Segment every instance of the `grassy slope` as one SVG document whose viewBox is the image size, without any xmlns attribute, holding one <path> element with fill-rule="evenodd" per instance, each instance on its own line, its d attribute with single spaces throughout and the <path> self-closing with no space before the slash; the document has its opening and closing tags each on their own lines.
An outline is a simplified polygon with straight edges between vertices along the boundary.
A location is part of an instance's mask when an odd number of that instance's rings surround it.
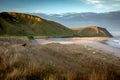
<svg viewBox="0 0 120 80">
<path fill-rule="evenodd" d="M 97 37 L 95 36 L 99 37 L 101 36 L 104 37 L 112 37 L 112 36 L 106 29 L 94 26 L 91 26 L 83 28 L 73 28 L 72 30 L 67 28 L 64 26 L 58 23 L 51 21 L 50 21 L 40 18 L 39 17 L 27 14 L 11 12 L 3 12 L 5 13 L 0 13 L 0 35 L 9 35 L 16 36 L 14 35 L 19 36 L 48 36 L 57 37 L 61 37 L 78 36 L 89 37 L 93 36 L 91 37 Z"/>
<path fill-rule="evenodd" d="M 120 58 L 114 56 L 106 53 L 102 51 L 96 50 L 92 48 L 86 46 L 80 45 L 66 45 L 57 44 L 37 45 L 33 45 L 28 43 L 26 47 L 21 46 L 22 44 L 26 42 L 27 43 L 24 39 L 8 38 L 0 38 L 0 80 L 119 80 L 120 78 Z"/>
<path fill-rule="evenodd" d="M 75 33 L 73 31 L 58 23 L 51 21 L 50 21 L 40 18 L 39 17 L 26 14 L 21 13 L 9 12 L 8 13 L 6 12 L 2 13 L 0 13 L 0 32 L 1 30 L 0 34 L 3 35 L 32 35 L 39 36 L 37 35 L 42 36 L 71 36 Z"/>
<path fill-rule="evenodd" d="M 101 28 L 97 26 L 87 26 L 89 27 L 79 28 L 72 28 L 72 30 L 73 30 L 79 34 L 80 36 L 87 37 L 112 37 L 112 36 L 105 28 Z"/>
</svg>

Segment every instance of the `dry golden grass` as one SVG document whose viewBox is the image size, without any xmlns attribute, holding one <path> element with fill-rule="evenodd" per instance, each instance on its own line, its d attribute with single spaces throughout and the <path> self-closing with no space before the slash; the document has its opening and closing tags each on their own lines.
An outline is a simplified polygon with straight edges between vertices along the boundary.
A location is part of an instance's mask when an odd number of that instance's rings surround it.
<svg viewBox="0 0 120 80">
<path fill-rule="evenodd" d="M 27 46 L 24 47 L 18 44 L 11 44 L 8 46 L 4 45 L 0 45 L 0 80 L 119 80 L 120 78 L 120 58 L 114 56 L 106 53 L 102 51 L 96 50 L 87 46 L 79 45 L 69 45 L 53 44 L 41 45 L 37 45 L 29 44 L 28 42 Z"/>
<path fill-rule="evenodd" d="M 14 37 L 0 37 L 0 45 L 3 46 L 9 46 L 15 44 L 21 44 L 28 43 L 26 44 L 30 43 L 28 38 L 26 37 L 16 37 L 12 36 Z"/>
<path fill-rule="evenodd" d="M 82 28 L 71 28 L 72 30 L 76 30 L 77 31 L 82 30 Z"/>
</svg>

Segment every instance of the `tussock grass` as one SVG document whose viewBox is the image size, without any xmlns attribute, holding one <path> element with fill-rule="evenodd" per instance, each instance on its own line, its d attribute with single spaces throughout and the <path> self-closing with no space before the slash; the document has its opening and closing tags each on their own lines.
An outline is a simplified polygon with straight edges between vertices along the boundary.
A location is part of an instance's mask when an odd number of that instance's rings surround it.
<svg viewBox="0 0 120 80">
<path fill-rule="evenodd" d="M 10 37 L 0 37 L 0 45 L 3 46 L 8 46 L 14 44 L 19 44 L 30 43 L 28 38 L 26 37 L 18 37 L 12 36 Z"/>
<path fill-rule="evenodd" d="M 29 44 L 28 42 L 27 46 L 24 47 L 18 44 L 11 44 L 8 46 L 0 45 L 0 80 L 119 80 L 120 78 L 120 58 L 114 56 L 106 53 L 102 51 L 96 50 L 92 48 L 86 46 L 80 45 L 63 45 L 55 43 L 53 44 L 41 45 L 37 45 Z"/>
</svg>

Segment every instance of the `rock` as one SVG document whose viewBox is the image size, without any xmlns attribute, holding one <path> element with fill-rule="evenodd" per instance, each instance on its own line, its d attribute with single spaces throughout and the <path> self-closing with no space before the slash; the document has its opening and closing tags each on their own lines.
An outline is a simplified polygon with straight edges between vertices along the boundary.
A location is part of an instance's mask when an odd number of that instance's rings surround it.
<svg viewBox="0 0 120 80">
<path fill-rule="evenodd" d="M 93 52 L 94 55 L 96 52 Z"/>
</svg>

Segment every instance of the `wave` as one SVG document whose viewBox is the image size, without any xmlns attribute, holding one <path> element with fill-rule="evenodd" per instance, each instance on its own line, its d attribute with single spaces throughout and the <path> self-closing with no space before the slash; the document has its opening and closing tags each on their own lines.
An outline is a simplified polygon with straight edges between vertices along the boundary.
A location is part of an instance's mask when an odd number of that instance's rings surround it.
<svg viewBox="0 0 120 80">
<path fill-rule="evenodd" d="M 115 40 L 109 39 L 111 40 L 107 40 L 106 43 L 107 44 L 114 47 L 119 48 L 120 48 L 120 39 L 113 39 Z"/>
</svg>

